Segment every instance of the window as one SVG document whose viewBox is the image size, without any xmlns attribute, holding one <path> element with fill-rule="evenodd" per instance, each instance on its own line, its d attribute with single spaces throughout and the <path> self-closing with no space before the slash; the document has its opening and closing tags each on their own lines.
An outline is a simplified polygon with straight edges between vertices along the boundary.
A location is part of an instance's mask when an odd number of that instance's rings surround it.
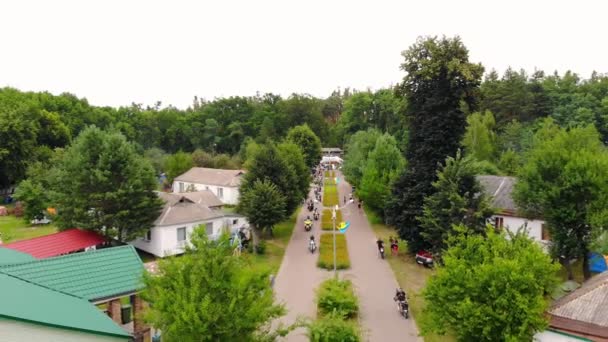
<svg viewBox="0 0 608 342">
<path fill-rule="evenodd" d="M 495 228 L 498 230 L 502 230 L 504 223 L 504 218 L 502 217 L 495 217 Z"/>
<path fill-rule="evenodd" d="M 151 230 L 148 230 L 145 235 L 144 240 L 149 242 L 150 240 L 151 242 Z"/>
<path fill-rule="evenodd" d="M 219 187 L 218 186 L 217 191 L 218 198 L 223 198 L 223 188 Z"/>
<path fill-rule="evenodd" d="M 178 242 L 182 242 L 186 240 L 186 228 L 184 227 L 180 227 L 182 228 L 177 228 L 177 240 Z"/>
<path fill-rule="evenodd" d="M 546 224 L 543 223 L 541 226 L 541 240 L 546 241 L 550 241 L 551 239 L 550 233 L 548 228 Z"/>
<path fill-rule="evenodd" d="M 206 234 L 209 235 L 213 235 L 214 233 L 213 226 L 213 222 L 209 222 L 205 224 Z"/>
<path fill-rule="evenodd" d="M 233 225 L 237 225 L 238 223 L 238 219 L 234 219 L 232 222 Z"/>
<path fill-rule="evenodd" d="M 177 192 L 184 192 L 184 184 L 183 182 L 179 182 L 178 184 L 179 186 L 179 191 Z"/>
</svg>

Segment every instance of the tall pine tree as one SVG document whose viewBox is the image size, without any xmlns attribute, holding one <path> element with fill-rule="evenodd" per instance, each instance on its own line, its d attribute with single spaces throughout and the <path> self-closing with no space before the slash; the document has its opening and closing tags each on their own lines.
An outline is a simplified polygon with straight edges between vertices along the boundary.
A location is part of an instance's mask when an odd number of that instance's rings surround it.
<svg viewBox="0 0 608 342">
<path fill-rule="evenodd" d="M 453 156 L 459 147 L 465 128 L 466 121 L 465 112 L 475 109 L 483 67 L 479 64 L 473 64 L 468 61 L 468 51 L 459 38 L 445 38 L 430 37 L 418 39 L 416 43 L 402 54 L 406 61 L 400 67 L 407 73 L 397 91 L 406 98 L 408 105 L 406 116 L 409 126 L 409 134 L 406 155 L 408 166 L 405 172 L 394 185 L 391 203 L 387 209 L 387 221 L 397 227 L 400 236 L 409 243 L 410 251 L 415 252 L 431 245 L 421 237 L 421 227 L 417 217 L 421 216 L 424 198 L 434 193 L 432 184 L 436 179 L 436 167 L 449 156 Z"/>
</svg>

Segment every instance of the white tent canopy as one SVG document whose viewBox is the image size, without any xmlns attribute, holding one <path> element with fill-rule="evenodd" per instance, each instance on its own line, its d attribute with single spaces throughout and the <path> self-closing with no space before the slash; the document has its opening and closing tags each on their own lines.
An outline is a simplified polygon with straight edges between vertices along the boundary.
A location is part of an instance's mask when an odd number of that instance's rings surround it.
<svg viewBox="0 0 608 342">
<path fill-rule="evenodd" d="M 335 163 L 341 164 L 343 163 L 343 159 L 337 156 L 323 156 L 321 162 L 322 164 L 326 164 Z"/>
</svg>

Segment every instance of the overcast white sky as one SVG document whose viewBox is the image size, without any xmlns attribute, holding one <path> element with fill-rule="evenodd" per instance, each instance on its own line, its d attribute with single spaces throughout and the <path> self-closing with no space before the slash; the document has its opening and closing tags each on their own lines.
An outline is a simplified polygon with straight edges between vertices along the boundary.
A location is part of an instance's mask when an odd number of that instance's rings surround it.
<svg viewBox="0 0 608 342">
<path fill-rule="evenodd" d="M 288 96 L 292 91 L 326 97 L 336 87 L 378 88 L 399 82 L 403 75 L 399 68 L 402 58 L 400 54 L 421 35 L 460 35 L 470 52 L 471 60 L 502 72 L 509 65 L 531 71 L 536 68 L 551 72 L 571 69 L 586 77 L 594 70 L 608 73 L 608 2 L 604 0 L 590 1 L 530 0 L 491 1 L 444 0 L 361 1 L 217 0 L 212 1 L 58 0 L 0 0 L 0 86 L 10 86 L 25 90 L 47 90 L 55 94 L 67 91 L 88 99 L 92 104 L 117 106 L 135 103 L 152 104 L 158 100 L 182 108 L 189 106 L 194 95 L 208 99 L 216 97 L 272 92 Z"/>
</svg>

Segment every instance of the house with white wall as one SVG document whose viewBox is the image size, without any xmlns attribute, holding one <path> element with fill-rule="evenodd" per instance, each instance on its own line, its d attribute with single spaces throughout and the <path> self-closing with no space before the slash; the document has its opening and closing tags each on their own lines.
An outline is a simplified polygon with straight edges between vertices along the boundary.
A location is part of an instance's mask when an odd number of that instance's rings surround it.
<svg viewBox="0 0 608 342">
<path fill-rule="evenodd" d="M 513 199 L 512 194 L 516 180 L 514 177 L 508 177 L 484 175 L 477 177 L 485 192 L 492 200 L 492 205 L 498 211 L 491 219 L 494 226 L 499 229 L 506 229 L 515 234 L 520 229 L 526 228 L 529 236 L 540 243 L 545 247 L 550 243 L 550 237 L 548 229 L 544 221 L 540 219 L 529 219 L 518 213 L 518 209 Z"/>
<path fill-rule="evenodd" d="M 190 170 L 174 179 L 172 187 L 174 193 L 182 193 L 192 191 L 201 191 L 206 190 L 210 191 L 214 194 L 225 204 L 234 205 L 238 204 L 240 183 L 245 171 L 241 170 L 231 170 L 194 167 Z"/>
<path fill-rule="evenodd" d="M 165 203 L 159 218 L 154 222 L 154 226 L 145 235 L 130 242 L 134 247 L 159 257 L 181 254 L 185 251 L 185 247 L 190 244 L 190 237 L 195 229 L 204 229 L 210 239 L 216 239 L 224 232 L 232 233 L 240 228 L 249 226 L 244 216 L 238 214 L 225 212 L 222 208 L 223 204 L 215 195 L 207 190 L 202 191 L 182 193 L 168 193 L 158 192 L 159 196 Z"/>
</svg>

